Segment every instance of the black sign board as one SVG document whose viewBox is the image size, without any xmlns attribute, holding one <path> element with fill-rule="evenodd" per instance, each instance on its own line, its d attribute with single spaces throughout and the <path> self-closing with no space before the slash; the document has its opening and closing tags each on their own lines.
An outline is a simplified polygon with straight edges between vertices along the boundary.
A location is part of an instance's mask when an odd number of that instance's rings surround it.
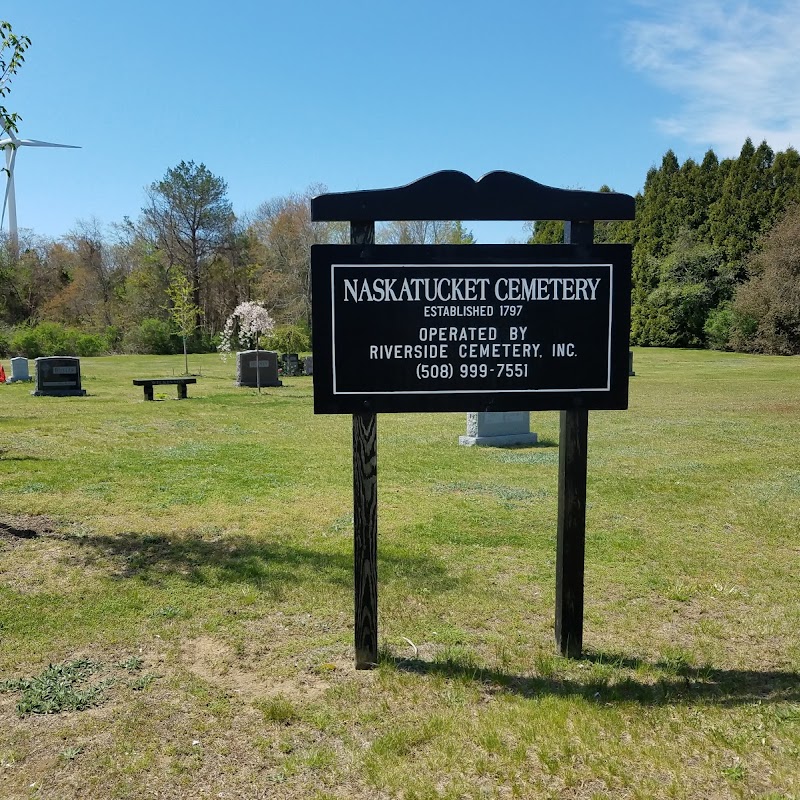
<svg viewBox="0 0 800 800">
<path fill-rule="evenodd" d="M 555 409 L 622 409 L 627 407 L 631 269 L 628 245 L 384 245 L 317 245 L 312 248 L 315 413 L 550 410 Z"/>
</svg>

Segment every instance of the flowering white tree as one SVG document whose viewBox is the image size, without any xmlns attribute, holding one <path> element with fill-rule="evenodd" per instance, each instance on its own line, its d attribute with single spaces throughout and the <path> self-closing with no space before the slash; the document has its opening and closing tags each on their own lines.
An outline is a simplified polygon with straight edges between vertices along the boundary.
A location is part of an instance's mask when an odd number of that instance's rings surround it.
<svg viewBox="0 0 800 800">
<path fill-rule="evenodd" d="M 260 395 L 260 368 L 258 352 L 259 348 L 259 336 L 271 333 L 275 325 L 274 320 L 261 302 L 244 301 L 237 306 L 228 318 L 224 327 L 218 349 L 222 354 L 223 359 L 227 359 L 227 354 L 231 352 L 234 345 L 245 347 L 254 347 L 256 351 L 256 363 L 257 387 Z"/>
</svg>

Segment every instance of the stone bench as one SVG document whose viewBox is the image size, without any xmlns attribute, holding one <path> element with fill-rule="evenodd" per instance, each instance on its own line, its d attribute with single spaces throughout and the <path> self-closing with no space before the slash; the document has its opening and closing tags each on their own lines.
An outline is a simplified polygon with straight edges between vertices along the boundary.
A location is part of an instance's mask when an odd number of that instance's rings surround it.
<svg viewBox="0 0 800 800">
<path fill-rule="evenodd" d="M 180 378 L 139 379 L 133 379 L 133 385 L 144 387 L 144 400 L 149 401 L 154 401 L 154 393 L 153 389 L 154 385 L 177 385 L 178 396 L 178 400 L 187 398 L 187 384 L 196 384 L 197 380 L 193 377 L 184 377 Z"/>
</svg>

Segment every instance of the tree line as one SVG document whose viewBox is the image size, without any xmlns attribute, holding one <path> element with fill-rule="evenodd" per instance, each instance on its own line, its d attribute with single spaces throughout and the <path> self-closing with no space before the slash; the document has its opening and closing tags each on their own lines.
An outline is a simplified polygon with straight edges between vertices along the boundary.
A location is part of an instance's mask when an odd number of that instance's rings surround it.
<svg viewBox="0 0 800 800">
<path fill-rule="evenodd" d="M 309 251 L 313 243 L 345 243 L 349 237 L 346 223 L 311 223 L 309 201 L 323 186 L 266 201 L 251 215 L 237 218 L 228 199 L 226 182 L 202 165 L 183 161 L 147 188 L 146 203 L 135 221 L 127 218 L 106 233 L 96 221 L 81 221 L 65 236 L 52 240 L 25 230 L 21 240 L 0 240 L 0 354 L 44 355 L 54 353 L 173 352 L 190 342 L 193 350 L 209 350 L 215 345 L 230 312 L 243 301 L 262 300 L 278 323 L 270 344 L 278 349 L 301 350 L 310 346 L 311 292 Z M 680 164 L 672 149 L 647 174 L 642 191 L 636 195 L 636 220 L 600 222 L 595 225 L 596 242 L 627 242 L 633 245 L 632 344 L 646 346 L 704 347 L 779 354 L 800 354 L 800 156 L 792 147 L 776 154 L 764 141 L 757 147 L 747 138 L 738 157 L 720 160 L 711 149 L 699 164 L 691 158 Z M 379 227 L 377 240 L 388 243 L 474 243 L 471 232 L 457 222 L 393 222 Z M 31 42 L 0 19 L 0 129 L 16 132 L 18 116 L 3 105 Z M 530 244 L 563 241 L 562 223 L 531 221 Z"/>
<path fill-rule="evenodd" d="M 226 182 L 203 165 L 191 161 L 178 164 L 146 189 L 146 202 L 137 219 L 126 218 L 106 232 L 96 220 L 78 222 L 72 231 L 56 240 L 23 230 L 15 243 L 6 237 L 0 248 L 0 353 L 36 356 L 56 347 L 62 353 L 134 352 L 157 353 L 179 352 L 185 335 L 191 351 L 213 351 L 231 311 L 244 301 L 261 300 L 278 323 L 270 344 L 281 350 L 307 350 L 310 346 L 311 293 L 310 246 L 316 243 L 348 243 L 350 230 L 346 223 L 311 223 L 310 198 L 326 190 L 322 185 L 308 187 L 304 192 L 277 197 L 261 204 L 254 213 L 238 218 L 228 198 Z M 382 243 L 468 243 L 474 240 L 460 222 L 395 222 L 380 227 L 378 237 Z"/>
<path fill-rule="evenodd" d="M 19 242 L 3 241 L 0 250 L 0 353 L 39 356 L 50 350 L 88 355 L 104 352 L 180 352 L 182 333 L 193 351 L 213 350 L 231 310 L 244 301 L 262 300 L 278 324 L 268 345 L 285 351 L 310 348 L 310 245 L 317 243 L 347 243 L 349 234 L 347 223 L 311 223 L 310 198 L 326 190 L 322 185 L 266 201 L 254 213 L 240 217 L 233 212 L 225 181 L 203 165 L 183 161 L 149 186 L 139 216 L 103 229 L 97 221 L 81 221 L 65 236 L 53 239 L 22 230 Z M 800 353 L 800 155 L 792 148 L 776 154 L 764 141 L 756 148 L 748 138 L 738 157 L 720 161 L 710 149 L 700 164 L 690 159 L 681 164 L 671 150 L 647 174 L 643 189 L 636 197 L 636 219 L 596 223 L 597 242 L 630 242 L 633 246 L 632 343 L 645 346 L 709 347 L 782 354 Z M 472 243 L 475 239 L 462 222 L 392 222 L 378 227 L 377 240 L 386 243 Z M 562 242 L 564 228 L 559 222 L 533 222 L 529 243 Z"/>
<path fill-rule="evenodd" d="M 682 165 L 670 149 L 647 174 L 643 190 L 636 195 L 636 216 L 634 221 L 598 223 L 595 240 L 627 242 L 633 244 L 632 344 L 645 346 L 698 347 L 778 354 L 800 354 L 800 155 L 792 148 L 776 153 L 764 141 L 756 148 L 748 137 L 738 157 L 721 160 L 710 149 L 700 163 L 688 158 Z M 531 243 L 562 241 L 561 224 L 534 223 Z"/>
</svg>

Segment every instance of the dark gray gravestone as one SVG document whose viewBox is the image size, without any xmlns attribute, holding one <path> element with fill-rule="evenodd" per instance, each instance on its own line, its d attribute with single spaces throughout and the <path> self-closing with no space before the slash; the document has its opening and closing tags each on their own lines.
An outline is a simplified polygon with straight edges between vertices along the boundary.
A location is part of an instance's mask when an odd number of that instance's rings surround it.
<svg viewBox="0 0 800 800">
<path fill-rule="evenodd" d="M 275 351 L 250 350 L 237 352 L 237 371 L 236 386 L 257 388 L 260 376 L 260 387 L 282 386 L 282 382 L 278 378 L 278 357 Z"/>
<path fill-rule="evenodd" d="M 80 365 L 80 358 L 68 356 L 53 356 L 51 357 L 40 357 L 35 360 L 35 367 L 36 389 L 32 394 L 36 396 L 84 396 L 87 392 L 81 388 Z"/>
<path fill-rule="evenodd" d="M 299 358 L 297 353 L 287 353 L 282 356 L 284 374 L 288 376 L 295 376 L 299 374 Z"/>
<path fill-rule="evenodd" d="M 11 377 L 7 379 L 7 383 L 22 381 L 30 381 L 28 358 L 22 357 L 16 357 L 11 359 L 11 367 L 12 373 Z"/>
<path fill-rule="evenodd" d="M 537 442 L 537 433 L 530 433 L 530 412 L 524 411 L 514 411 L 510 412 L 468 412 L 467 417 L 467 436 L 459 436 L 459 444 L 466 446 L 493 446 L 497 447 L 508 446 L 533 445 Z"/>
<path fill-rule="evenodd" d="M 309 376 L 313 375 L 313 356 L 307 356 L 304 360 L 304 373 Z"/>
</svg>

